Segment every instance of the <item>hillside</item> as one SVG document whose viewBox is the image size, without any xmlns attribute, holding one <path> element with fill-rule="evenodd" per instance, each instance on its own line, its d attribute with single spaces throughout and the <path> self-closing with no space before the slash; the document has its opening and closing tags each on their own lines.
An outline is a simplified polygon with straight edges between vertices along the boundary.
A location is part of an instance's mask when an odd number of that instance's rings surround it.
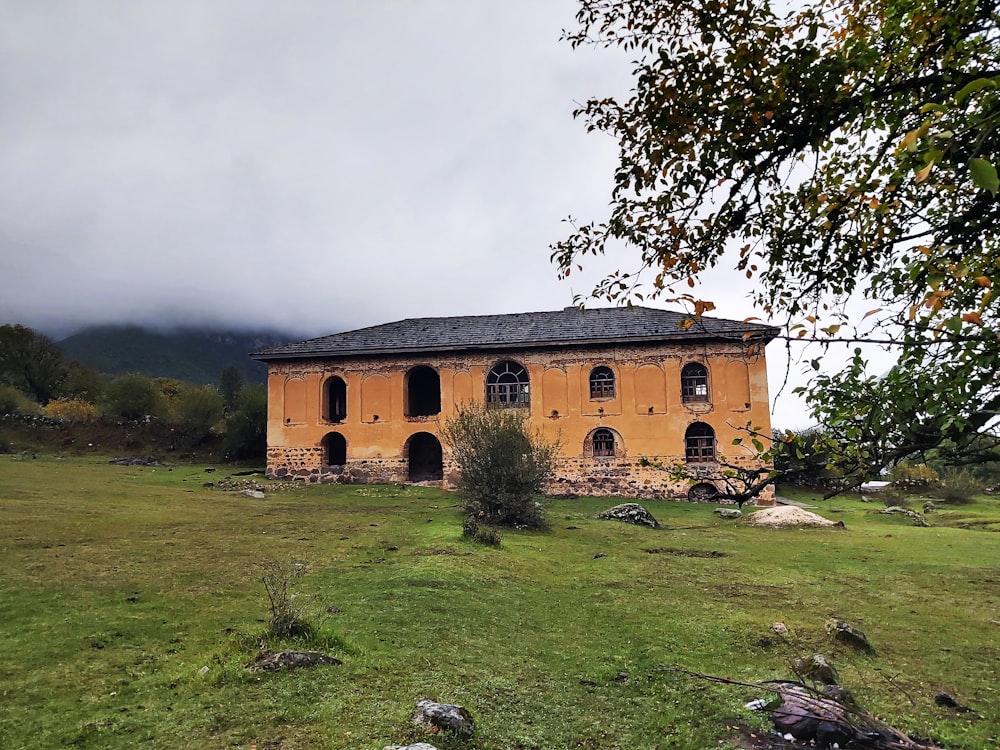
<svg viewBox="0 0 1000 750">
<path fill-rule="evenodd" d="M 171 377 L 194 383 L 217 384 L 224 369 L 230 366 L 236 367 L 246 382 L 265 382 L 266 366 L 248 357 L 253 350 L 301 338 L 295 335 L 275 332 L 217 331 L 187 328 L 168 331 L 157 331 L 133 325 L 90 327 L 57 342 L 66 357 L 79 361 L 99 371 L 112 374 L 134 372 L 154 377 Z"/>
</svg>

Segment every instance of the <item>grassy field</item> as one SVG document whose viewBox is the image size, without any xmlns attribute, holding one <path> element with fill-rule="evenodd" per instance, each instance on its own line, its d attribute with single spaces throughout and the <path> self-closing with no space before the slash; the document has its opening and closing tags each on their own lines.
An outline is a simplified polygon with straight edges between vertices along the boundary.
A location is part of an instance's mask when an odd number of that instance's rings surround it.
<svg viewBox="0 0 1000 750">
<path fill-rule="evenodd" d="M 660 502 L 646 504 L 666 528 L 657 531 L 593 519 L 611 501 L 587 498 L 555 502 L 549 533 L 506 532 L 500 550 L 463 542 L 455 496 L 429 488 L 313 486 L 269 493 L 264 501 L 202 485 L 225 474 L 203 466 L 115 467 L 96 457 L 62 458 L 0 455 L 0 746 L 14 748 L 358 748 L 375 750 L 421 738 L 407 719 L 421 696 L 465 705 L 478 721 L 474 739 L 432 738 L 442 749 L 617 748 L 732 748 L 737 726 L 760 722 L 741 707 L 760 692 L 696 680 L 671 670 L 673 666 L 750 682 L 791 677 L 790 662 L 797 656 L 825 653 L 863 706 L 898 728 L 958 750 L 1000 747 L 1000 533 L 1000 500 L 991 499 L 931 515 L 933 528 L 914 528 L 907 519 L 876 515 L 879 506 L 845 498 L 823 502 L 818 512 L 846 523 L 846 530 L 764 530 L 715 517 L 711 506 Z M 270 561 L 303 562 L 309 571 L 298 581 L 299 601 L 321 626 L 319 639 L 344 664 L 286 673 L 247 672 L 269 613 L 260 575 Z M 866 632 L 878 655 L 858 655 L 829 640 L 824 623 L 837 617 Z M 974 710 L 960 714 L 934 705 L 933 696 L 943 690 Z M 776 620 L 786 623 L 790 634 L 779 638 L 769 628 Z"/>
</svg>

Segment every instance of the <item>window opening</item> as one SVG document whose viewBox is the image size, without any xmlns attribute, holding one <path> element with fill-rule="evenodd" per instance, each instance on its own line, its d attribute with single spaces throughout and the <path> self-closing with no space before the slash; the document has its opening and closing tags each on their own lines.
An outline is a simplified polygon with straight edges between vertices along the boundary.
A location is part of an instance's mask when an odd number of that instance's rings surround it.
<svg viewBox="0 0 1000 750">
<path fill-rule="evenodd" d="M 413 417 L 431 416 L 441 413 L 441 394 L 440 377 L 437 371 L 427 365 L 421 365 L 411 369 L 407 375 L 407 407 L 406 416 Z"/>
<path fill-rule="evenodd" d="M 593 369 L 590 375 L 590 397 L 592 400 L 597 399 L 615 398 L 615 376 L 613 371 L 604 365 Z"/>
<path fill-rule="evenodd" d="M 507 407 L 530 407 L 529 377 L 527 372 L 521 365 L 511 361 L 504 361 L 493 367 L 487 375 L 486 384 L 486 403 Z"/>
<path fill-rule="evenodd" d="M 685 434 L 685 447 L 686 461 L 692 463 L 711 462 L 715 460 L 715 433 L 710 425 L 697 421 L 688 427 Z"/>
<path fill-rule="evenodd" d="M 615 457 L 615 440 L 614 435 L 610 429 L 604 428 L 599 428 L 592 434 L 593 454 L 596 457 Z"/>
<path fill-rule="evenodd" d="M 340 422 L 345 420 L 347 416 L 347 386 L 345 381 L 341 378 L 337 376 L 330 377 L 326 383 L 327 395 L 326 393 L 327 408 L 326 419 L 331 422 Z"/>
<path fill-rule="evenodd" d="M 682 382 L 682 402 L 687 403 L 708 401 L 708 371 L 706 367 L 698 363 L 688 363 L 682 370 L 681 378 Z"/>
</svg>

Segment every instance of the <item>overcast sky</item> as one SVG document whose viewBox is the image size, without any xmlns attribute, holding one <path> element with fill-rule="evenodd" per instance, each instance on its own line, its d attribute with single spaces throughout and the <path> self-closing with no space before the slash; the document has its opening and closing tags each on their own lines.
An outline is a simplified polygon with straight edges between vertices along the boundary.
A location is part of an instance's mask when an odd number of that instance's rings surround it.
<svg viewBox="0 0 1000 750">
<path fill-rule="evenodd" d="M 616 154 L 613 141 L 573 120 L 572 110 L 589 96 L 623 93 L 630 88 L 628 58 L 617 52 L 572 48 L 558 37 L 574 23 L 574 0 L 46 0 L 0 0 L 0 323 L 18 322 L 60 335 L 88 323 L 199 323 L 317 335 L 409 317 L 499 313 L 562 308 L 615 264 L 631 269 L 632 257 L 591 264 L 587 274 L 560 283 L 549 260 L 549 245 L 566 234 L 565 217 L 601 218 L 607 206 Z M 754 314 L 737 273 L 712 275 L 718 316 L 741 319 Z"/>
</svg>

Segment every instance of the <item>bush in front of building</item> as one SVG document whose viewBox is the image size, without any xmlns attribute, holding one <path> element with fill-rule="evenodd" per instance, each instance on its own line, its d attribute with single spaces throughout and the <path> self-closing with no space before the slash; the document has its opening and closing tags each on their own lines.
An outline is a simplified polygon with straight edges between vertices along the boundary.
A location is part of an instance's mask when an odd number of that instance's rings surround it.
<svg viewBox="0 0 1000 750">
<path fill-rule="evenodd" d="M 546 527 L 543 486 L 553 474 L 558 444 L 546 442 L 541 436 L 529 431 L 527 411 L 516 407 L 492 407 L 479 404 L 465 404 L 458 407 L 456 415 L 444 423 L 442 433 L 460 473 L 458 490 L 465 503 L 466 512 L 479 523 L 537 529 Z"/>
</svg>

